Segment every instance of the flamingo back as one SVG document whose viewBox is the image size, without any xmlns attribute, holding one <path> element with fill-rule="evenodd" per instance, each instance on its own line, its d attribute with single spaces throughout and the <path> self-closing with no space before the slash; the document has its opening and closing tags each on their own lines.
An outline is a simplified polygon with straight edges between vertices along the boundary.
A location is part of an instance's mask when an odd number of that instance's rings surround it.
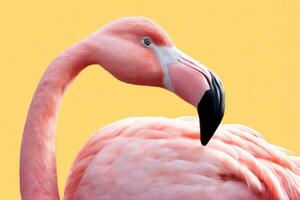
<svg viewBox="0 0 300 200">
<path fill-rule="evenodd" d="M 269 199 L 276 200 L 300 200 L 300 174 L 299 157 L 290 156 L 286 150 L 271 144 L 264 140 L 260 134 L 250 128 L 240 125 L 221 125 L 208 145 L 204 147 L 200 144 L 198 119 L 194 117 L 184 117 L 173 119 L 161 117 L 141 117 L 137 118 L 128 118 L 111 124 L 103 128 L 91 137 L 79 153 L 72 166 L 66 185 L 64 200 L 148 200 L 152 199 L 169 200 L 218 200 L 240 199 L 251 200 Z"/>
</svg>

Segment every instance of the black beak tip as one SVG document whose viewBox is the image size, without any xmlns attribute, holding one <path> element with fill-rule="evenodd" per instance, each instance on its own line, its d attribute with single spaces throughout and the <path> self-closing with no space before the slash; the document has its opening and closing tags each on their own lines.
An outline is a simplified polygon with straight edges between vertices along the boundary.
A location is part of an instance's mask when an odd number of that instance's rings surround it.
<svg viewBox="0 0 300 200">
<path fill-rule="evenodd" d="M 202 139 L 201 138 L 201 143 L 204 147 L 205 146 L 207 145 L 209 140 L 205 141 Z"/>
<path fill-rule="evenodd" d="M 209 140 L 205 140 L 201 138 L 201 143 L 204 147 L 205 146 L 208 144 Z"/>
<path fill-rule="evenodd" d="M 211 126 L 207 127 L 202 123 L 202 125 L 200 121 L 200 127 L 205 127 L 207 128 L 200 128 L 201 136 L 200 140 L 202 145 L 205 146 L 206 146 L 214 134 L 219 124 L 214 126 Z"/>
<path fill-rule="evenodd" d="M 201 134 L 201 139 L 200 140 L 202 145 L 205 146 L 207 145 L 213 134 L 209 134 L 211 135 L 210 139 L 209 137 L 205 137 L 203 136 L 208 135 L 206 132 L 206 134 L 202 132 L 200 132 L 204 134 Z"/>
<path fill-rule="evenodd" d="M 201 143 L 204 146 L 206 146 L 212 137 L 221 122 L 224 115 L 225 106 L 224 95 L 224 91 L 222 86 L 220 82 L 212 72 L 211 75 L 212 79 L 211 86 L 210 84 L 211 89 L 206 91 L 198 105 L 197 109 L 200 121 Z"/>
</svg>

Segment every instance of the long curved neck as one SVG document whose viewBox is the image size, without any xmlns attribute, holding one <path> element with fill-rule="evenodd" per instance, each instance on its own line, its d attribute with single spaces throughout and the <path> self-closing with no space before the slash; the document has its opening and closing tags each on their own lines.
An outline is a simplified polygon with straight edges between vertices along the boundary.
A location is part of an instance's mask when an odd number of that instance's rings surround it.
<svg viewBox="0 0 300 200">
<path fill-rule="evenodd" d="M 57 117 L 62 97 L 67 87 L 81 70 L 87 66 L 94 63 L 92 46 L 85 40 L 75 45 L 68 49 L 50 64 L 43 76 L 36 90 L 31 103 L 22 139 L 20 165 L 20 183 L 21 195 L 23 200 L 59 200 L 59 194 L 57 185 L 56 162 L 55 144 Z"/>
</svg>

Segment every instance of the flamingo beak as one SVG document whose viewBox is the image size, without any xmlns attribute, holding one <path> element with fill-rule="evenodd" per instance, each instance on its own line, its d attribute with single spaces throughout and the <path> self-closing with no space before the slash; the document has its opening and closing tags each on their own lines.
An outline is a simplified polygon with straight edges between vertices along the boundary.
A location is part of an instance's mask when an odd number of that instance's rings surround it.
<svg viewBox="0 0 300 200">
<path fill-rule="evenodd" d="M 175 48 L 172 48 L 173 53 L 171 57 L 172 62 L 168 62 L 168 72 L 169 80 L 165 77 L 166 83 L 170 85 L 168 85 L 168 89 L 172 91 L 186 101 L 194 105 L 197 109 L 200 124 L 201 144 L 205 146 L 210 140 L 221 122 L 224 115 L 225 105 L 225 101 L 224 90 L 220 80 L 213 72 L 195 60 L 184 53 Z"/>
<path fill-rule="evenodd" d="M 203 146 L 207 145 L 209 141 L 212 137 L 221 122 L 224 115 L 225 105 L 225 101 L 224 90 L 220 80 L 216 75 L 207 68 L 182 52 L 181 51 L 177 60 L 182 64 L 189 68 L 194 70 L 198 76 L 204 76 L 207 82 L 208 86 L 205 91 L 197 105 L 197 110 L 199 118 L 201 135 L 200 139 Z"/>
</svg>

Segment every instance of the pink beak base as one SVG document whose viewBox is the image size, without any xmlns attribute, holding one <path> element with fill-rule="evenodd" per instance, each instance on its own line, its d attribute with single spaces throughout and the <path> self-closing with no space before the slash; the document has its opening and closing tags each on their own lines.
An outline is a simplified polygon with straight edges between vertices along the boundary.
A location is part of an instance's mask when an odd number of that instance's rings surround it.
<svg viewBox="0 0 300 200">
<path fill-rule="evenodd" d="M 169 64 L 168 68 L 169 70 L 169 74 L 174 93 L 176 94 L 184 100 L 193 105 L 194 105 L 196 108 L 198 104 L 203 95 L 204 95 L 205 91 L 210 89 L 208 82 L 205 76 L 192 68 L 186 66 L 186 65 L 179 63 L 176 64 Z"/>
</svg>

